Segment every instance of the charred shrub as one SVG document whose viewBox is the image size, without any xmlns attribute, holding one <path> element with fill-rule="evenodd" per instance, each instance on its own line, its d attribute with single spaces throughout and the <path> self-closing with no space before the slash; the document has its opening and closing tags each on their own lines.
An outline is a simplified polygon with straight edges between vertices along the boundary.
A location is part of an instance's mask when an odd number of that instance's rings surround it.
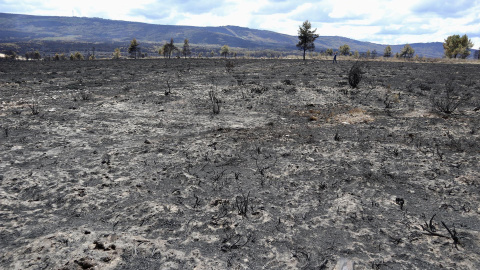
<svg viewBox="0 0 480 270">
<path fill-rule="evenodd" d="M 457 87 L 454 83 L 452 79 L 446 82 L 444 91 L 438 91 L 433 95 L 431 100 L 434 111 L 435 110 L 442 113 L 449 114 L 453 113 L 457 108 L 464 100 L 458 95 L 457 91 Z"/>
<path fill-rule="evenodd" d="M 246 217 L 247 217 L 248 208 L 249 202 L 249 198 L 250 192 L 247 192 L 249 193 L 245 196 L 246 195 L 242 194 L 241 195 L 236 197 L 235 204 L 236 207 L 238 211 L 238 214 L 243 216 Z"/>
<path fill-rule="evenodd" d="M 81 91 L 79 95 L 80 99 L 80 100 L 84 101 L 88 101 L 92 99 L 92 94 L 90 92 L 86 91 L 82 91 L 82 93 Z"/>
<path fill-rule="evenodd" d="M 258 85 L 260 86 L 256 86 L 251 89 L 251 91 L 252 93 L 261 94 L 266 92 L 270 89 L 266 86 L 264 86 Z"/>
<path fill-rule="evenodd" d="M 356 88 L 362 79 L 362 71 L 361 66 L 359 62 L 356 62 L 351 68 L 348 75 L 348 82 L 351 87 L 352 88 Z"/>
<path fill-rule="evenodd" d="M 429 91 L 433 88 L 432 87 L 426 84 L 421 83 L 419 86 L 420 89 L 424 91 Z"/>
<path fill-rule="evenodd" d="M 290 79 L 286 79 L 282 81 L 282 84 L 287 85 L 294 85 L 293 81 L 290 80 Z"/>
<path fill-rule="evenodd" d="M 227 61 L 225 67 L 227 72 L 230 73 L 232 72 L 235 66 L 234 62 L 232 61 Z"/>
<path fill-rule="evenodd" d="M 32 115 L 38 115 L 39 113 L 39 106 L 37 101 L 36 100 L 32 100 L 31 104 L 28 105 L 31 111 Z"/>
<path fill-rule="evenodd" d="M 209 92 L 209 96 L 212 103 L 212 107 L 214 115 L 215 114 L 219 114 L 220 110 L 220 105 L 221 101 L 217 98 L 215 93 L 213 90 Z"/>
</svg>

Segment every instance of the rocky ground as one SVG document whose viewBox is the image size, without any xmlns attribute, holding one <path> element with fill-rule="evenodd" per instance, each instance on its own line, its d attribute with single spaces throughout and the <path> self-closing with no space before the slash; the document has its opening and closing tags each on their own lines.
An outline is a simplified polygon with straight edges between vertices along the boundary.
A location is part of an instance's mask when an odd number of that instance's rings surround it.
<svg viewBox="0 0 480 270">
<path fill-rule="evenodd" d="M 354 261 L 356 269 L 478 269 L 480 262 L 480 91 L 479 64 L 434 64 L 403 62 L 361 62 L 363 79 L 356 90 L 348 86 L 348 72 L 354 62 L 307 61 L 291 60 L 156 59 L 148 60 L 37 62 L 0 62 L 0 269 L 206 269 L 332 269 L 345 258 Z M 441 113 L 432 106 L 432 99 L 443 101 L 446 88 L 451 89 L 449 100 L 460 105 L 452 114 Z M 213 113 L 214 106 L 219 105 L 219 114 Z"/>
</svg>

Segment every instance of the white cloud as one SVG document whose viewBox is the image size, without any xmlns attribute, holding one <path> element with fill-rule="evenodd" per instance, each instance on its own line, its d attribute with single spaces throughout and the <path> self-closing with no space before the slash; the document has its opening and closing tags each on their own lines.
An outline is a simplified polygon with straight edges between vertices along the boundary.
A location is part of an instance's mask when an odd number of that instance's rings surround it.
<svg viewBox="0 0 480 270">
<path fill-rule="evenodd" d="M 360 40 L 386 44 L 393 44 L 442 41 L 448 36 L 454 34 L 469 34 L 476 46 L 480 46 L 480 0 L 463 0 L 451 1 L 429 0 L 368 0 L 360 1 L 338 0 L 243 0 L 137 0 L 133 2 L 125 0 L 109 1 L 87 0 L 82 1 L 48 0 L 0 0 L 0 11 L 5 12 L 38 15 L 72 16 L 99 17 L 109 19 L 128 20 L 161 24 L 207 26 L 234 25 L 267 30 L 296 36 L 299 25 L 305 20 L 309 20 L 320 35 L 336 35 Z"/>
</svg>

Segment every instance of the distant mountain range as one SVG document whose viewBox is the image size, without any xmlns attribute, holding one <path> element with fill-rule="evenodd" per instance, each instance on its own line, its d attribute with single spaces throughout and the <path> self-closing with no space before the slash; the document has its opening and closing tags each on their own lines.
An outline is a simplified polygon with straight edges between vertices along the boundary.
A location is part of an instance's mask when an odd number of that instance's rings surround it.
<svg viewBox="0 0 480 270">
<path fill-rule="evenodd" d="M 246 51 L 269 50 L 287 53 L 299 53 L 295 46 L 298 41 L 298 37 L 269 31 L 235 26 L 203 27 L 166 25 L 161 25 L 95 18 L 75 17 L 38 16 L 0 13 L 0 51 L 13 50 L 20 54 L 33 50 L 38 50 L 48 54 L 59 52 L 67 52 L 89 50 L 95 46 L 97 51 L 113 52 L 113 48 L 120 47 L 125 51 L 132 39 L 136 38 L 145 52 L 154 53 L 159 47 L 172 38 L 180 46 L 185 38 L 189 39 L 191 47 L 201 51 L 218 50 L 221 46 L 226 44 L 233 48 L 241 49 Z M 320 36 L 316 42 L 316 51 L 322 51 L 329 48 L 338 49 L 341 45 L 348 44 L 352 52 L 356 50 L 363 52 L 376 50 L 381 56 L 386 45 L 365 42 L 337 36 Z M 434 57 L 443 57 L 443 47 L 441 41 L 433 43 L 416 43 L 410 44 L 419 56 Z M 393 53 L 399 52 L 405 45 L 392 45 Z"/>
</svg>

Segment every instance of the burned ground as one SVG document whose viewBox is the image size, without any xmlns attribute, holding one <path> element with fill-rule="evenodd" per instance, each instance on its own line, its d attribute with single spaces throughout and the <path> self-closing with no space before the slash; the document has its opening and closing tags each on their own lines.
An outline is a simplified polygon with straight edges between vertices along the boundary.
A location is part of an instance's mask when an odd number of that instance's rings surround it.
<svg viewBox="0 0 480 270">
<path fill-rule="evenodd" d="M 362 62 L 363 79 L 357 89 L 348 86 L 348 72 L 354 62 L 340 61 L 336 66 L 327 61 L 269 60 L 232 60 L 170 59 L 146 60 L 38 62 L 0 62 L 0 79 L 0 268 L 13 269 L 152 269 L 332 269 L 340 258 L 353 259 L 359 269 L 476 269 L 480 263 L 480 154 L 480 82 L 478 65 L 387 62 Z M 450 80 L 461 105 L 450 115 L 433 110 L 432 97 L 439 97 Z M 219 114 L 213 113 L 212 93 L 220 103 Z"/>
</svg>

